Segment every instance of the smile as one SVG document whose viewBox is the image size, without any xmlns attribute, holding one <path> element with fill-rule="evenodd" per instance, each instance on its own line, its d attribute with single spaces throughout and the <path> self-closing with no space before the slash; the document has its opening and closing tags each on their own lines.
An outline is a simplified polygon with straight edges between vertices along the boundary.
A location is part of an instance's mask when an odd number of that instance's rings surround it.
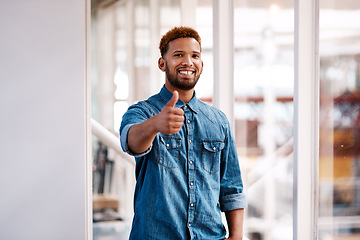
<svg viewBox="0 0 360 240">
<path fill-rule="evenodd" d="M 183 75 L 190 75 L 194 74 L 195 71 L 194 71 L 180 70 L 179 73 Z"/>
</svg>

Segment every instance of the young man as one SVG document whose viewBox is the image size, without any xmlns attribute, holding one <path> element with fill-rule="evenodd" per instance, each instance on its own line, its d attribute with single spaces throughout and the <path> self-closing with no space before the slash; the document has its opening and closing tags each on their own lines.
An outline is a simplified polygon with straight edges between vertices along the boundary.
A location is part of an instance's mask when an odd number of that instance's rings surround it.
<svg viewBox="0 0 360 240">
<path fill-rule="evenodd" d="M 243 210 L 247 205 L 243 187 L 236 149 L 227 118 L 222 112 L 202 102 L 196 97 L 194 88 L 203 70 L 203 62 L 201 58 L 201 40 L 198 34 L 194 29 L 185 27 L 176 27 L 165 34 L 160 41 L 160 47 L 161 57 L 158 62 L 158 66 L 166 75 L 165 84 L 159 93 L 144 101 L 139 102 L 129 107 L 128 111 L 124 114 L 120 129 L 121 143 L 123 150 L 136 157 L 136 186 L 134 200 L 134 217 L 130 238 L 139 240 L 148 239 L 176 240 L 191 239 L 225 239 L 226 231 L 222 223 L 220 211 L 224 211 L 227 219 L 229 230 L 229 239 L 242 239 L 243 219 Z"/>
</svg>

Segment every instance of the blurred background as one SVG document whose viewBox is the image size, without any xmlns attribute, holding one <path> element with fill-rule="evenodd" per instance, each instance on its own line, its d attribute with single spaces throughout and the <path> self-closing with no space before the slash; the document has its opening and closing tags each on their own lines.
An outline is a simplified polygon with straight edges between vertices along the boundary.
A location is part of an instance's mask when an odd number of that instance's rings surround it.
<svg viewBox="0 0 360 240">
<path fill-rule="evenodd" d="M 234 27 L 233 31 L 234 51 L 234 132 L 248 203 L 244 225 L 245 237 L 252 240 L 291 240 L 293 235 L 293 141 L 294 49 L 294 2 L 282 0 L 233 0 Z M 161 36 L 174 26 L 184 25 L 196 27 L 202 39 L 202 58 L 204 62 L 204 71 L 196 87 L 197 97 L 213 105 L 214 89 L 214 47 L 213 1 L 206 0 L 92 0 L 91 19 L 91 97 L 91 110 L 93 119 L 117 137 L 122 115 L 129 106 L 158 92 L 164 83 L 164 76 L 157 66 L 157 61 L 160 56 L 158 45 Z M 359 113 L 360 103 L 360 2 L 356 0 L 320 0 L 319 52 L 320 56 L 320 133 L 318 227 L 319 240 L 340 240 L 360 239 L 360 117 Z M 134 186 L 134 166 L 132 159 L 103 143 L 95 136 L 93 140 L 93 175 L 94 239 L 127 239 L 131 224 Z"/>
</svg>

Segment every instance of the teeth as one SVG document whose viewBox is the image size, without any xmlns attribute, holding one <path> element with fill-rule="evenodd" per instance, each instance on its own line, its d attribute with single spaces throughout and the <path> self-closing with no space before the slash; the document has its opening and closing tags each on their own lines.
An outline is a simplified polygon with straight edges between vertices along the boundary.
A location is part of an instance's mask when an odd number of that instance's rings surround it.
<svg viewBox="0 0 360 240">
<path fill-rule="evenodd" d="M 194 72 L 190 71 L 178 71 L 182 74 L 192 74 Z"/>
</svg>

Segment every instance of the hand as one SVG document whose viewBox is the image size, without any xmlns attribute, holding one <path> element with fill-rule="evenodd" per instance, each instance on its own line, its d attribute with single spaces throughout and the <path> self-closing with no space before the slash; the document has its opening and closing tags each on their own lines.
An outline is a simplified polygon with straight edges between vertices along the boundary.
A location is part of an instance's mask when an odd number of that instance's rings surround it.
<svg viewBox="0 0 360 240">
<path fill-rule="evenodd" d="M 155 116 L 156 120 L 155 122 L 157 131 L 167 135 L 178 133 L 183 125 L 184 119 L 184 112 L 182 109 L 175 107 L 176 104 L 179 98 L 179 93 L 175 90 L 172 97 L 169 101 L 163 108 L 160 113 Z"/>
</svg>

